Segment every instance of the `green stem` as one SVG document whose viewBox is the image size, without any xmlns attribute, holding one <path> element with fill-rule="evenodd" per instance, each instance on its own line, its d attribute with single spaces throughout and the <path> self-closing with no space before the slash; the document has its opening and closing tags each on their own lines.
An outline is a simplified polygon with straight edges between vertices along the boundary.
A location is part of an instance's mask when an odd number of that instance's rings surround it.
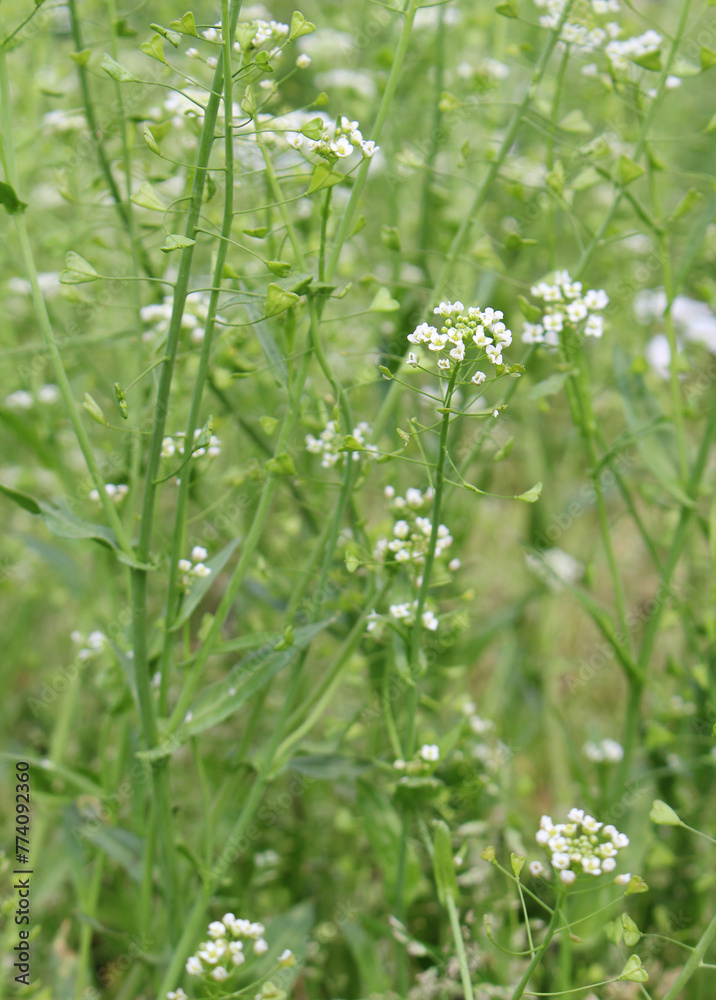
<svg viewBox="0 0 716 1000">
<path fill-rule="evenodd" d="M 716 915 L 710 922 L 680 973 L 663 998 L 663 1000 L 677 1000 L 687 982 L 691 979 L 702 963 L 703 958 L 709 946 L 716 936 Z"/>
<path fill-rule="evenodd" d="M 81 61 L 77 61 L 77 68 L 85 113 L 91 136 L 94 143 L 101 170 L 120 219 L 129 237 L 133 255 L 141 264 L 142 268 L 148 276 L 153 276 L 154 272 L 148 255 L 141 242 L 136 239 L 133 222 L 132 208 L 128 198 L 131 194 L 131 180 L 128 143 L 122 98 L 119 83 L 115 84 L 121 125 L 123 154 L 128 192 L 126 203 L 123 198 L 111 170 L 111 166 L 102 141 L 102 131 L 99 127 L 89 86 L 89 79 L 86 67 Z M 81 52 L 84 48 L 80 19 L 77 14 L 76 0 L 68 0 L 72 33 L 76 52 Z M 114 0 L 108 0 L 108 12 L 111 24 L 112 54 L 116 59 L 116 39 L 114 25 L 116 19 Z"/>
<path fill-rule="evenodd" d="M 377 142 L 380 136 L 392 103 L 407 51 L 413 23 L 418 7 L 418 0 L 409 0 L 408 6 L 403 16 L 403 25 L 376 120 L 372 128 L 370 138 Z M 335 274 L 343 247 L 352 226 L 357 207 L 364 189 L 370 165 L 370 159 L 364 159 L 357 172 L 350 196 L 340 222 L 326 270 L 326 281 L 330 282 Z"/>
<path fill-rule="evenodd" d="M 52 364 L 56 380 L 86 464 L 94 485 L 97 490 L 108 521 L 114 532 L 119 546 L 126 555 L 132 557 L 132 546 L 113 502 L 106 493 L 104 480 L 100 474 L 88 435 L 82 423 L 79 410 L 65 369 L 39 283 L 37 270 L 23 210 L 14 213 L 14 220 L 24 266 L 31 286 L 33 304 L 45 345 Z M 0 51 L 0 102 L 2 106 L 2 132 L 3 160 L 8 182 L 19 195 L 19 187 L 12 127 L 12 108 L 10 96 L 5 49 Z"/>
<path fill-rule="evenodd" d="M 234 178 L 233 133 L 231 115 L 226 115 L 224 131 L 225 181 L 224 206 L 220 243 L 218 247 L 200 357 L 185 432 L 185 452 L 192 448 L 195 431 L 199 424 L 199 416 L 205 387 L 209 373 L 218 304 L 228 249 L 228 242 L 233 222 L 233 194 Z M 170 565 L 163 651 L 162 655 L 159 710 L 162 714 L 166 714 L 174 638 L 172 629 L 179 609 L 181 593 L 178 563 L 183 557 L 186 543 L 187 521 L 191 476 L 188 470 L 181 478 L 176 506 Z M 235 22 L 230 19 L 228 0 L 222 0 L 222 24 L 230 27 L 223 32 L 223 57 L 226 65 L 231 65 L 231 41 L 235 32 Z M 224 109 L 233 107 L 233 81 L 231 72 L 224 74 Z M 237 0 L 233 14 L 238 19 L 242 0 Z"/>
<path fill-rule="evenodd" d="M 480 211 L 488 199 L 494 181 L 513 144 L 526 110 L 533 100 L 561 31 L 575 0 L 567 0 L 558 26 L 550 35 L 544 46 L 534 70 L 531 81 L 513 114 L 497 153 L 476 191 L 472 201 L 453 239 L 444 264 L 432 293 L 432 301 L 438 301 L 454 275 L 458 259 L 463 250 L 471 229 Z M 374 424 L 374 431 L 377 436 L 383 428 L 395 404 L 398 388 L 396 383 L 392 383 L 380 408 Z"/>
<path fill-rule="evenodd" d="M 526 970 L 512 994 L 510 1000 L 520 1000 L 532 976 L 542 959 L 557 929 L 561 913 L 561 907 L 566 895 L 566 890 L 560 887 L 558 891 L 558 897 L 544 938 L 539 948 L 534 955 Z"/>
<path fill-rule="evenodd" d="M 446 902 L 453 939 L 459 964 L 464 996 L 464 1000 L 474 1000 L 470 971 L 455 900 L 452 895 L 448 894 Z"/>
</svg>

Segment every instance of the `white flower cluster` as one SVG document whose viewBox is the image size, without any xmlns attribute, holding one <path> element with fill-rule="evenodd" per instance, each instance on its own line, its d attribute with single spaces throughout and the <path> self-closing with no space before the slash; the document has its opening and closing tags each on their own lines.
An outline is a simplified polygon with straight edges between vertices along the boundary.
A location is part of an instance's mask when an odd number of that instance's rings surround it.
<svg viewBox="0 0 716 1000">
<path fill-rule="evenodd" d="M 210 577 L 212 571 L 204 562 L 208 554 L 206 549 L 200 546 L 194 546 L 191 553 L 190 559 L 183 559 L 179 560 L 177 565 L 182 574 L 182 585 L 188 588 L 195 579 Z"/>
<path fill-rule="evenodd" d="M 17 390 L 6 397 L 3 404 L 9 409 L 22 410 L 28 410 L 32 409 L 36 401 L 45 405 L 51 405 L 57 402 L 60 396 L 59 388 L 53 384 L 48 384 L 41 387 L 34 396 L 29 392 L 25 390 Z"/>
<path fill-rule="evenodd" d="M 182 331 L 188 332 L 192 343 L 199 344 L 203 341 L 205 333 L 204 329 L 208 314 L 210 298 L 208 293 L 196 291 L 187 295 L 181 322 Z M 151 328 L 143 333 L 143 338 L 147 343 L 165 337 L 169 329 L 173 305 L 172 297 L 165 297 L 162 303 L 154 303 L 140 308 L 140 317 L 143 323 Z M 217 314 L 214 320 L 219 323 L 226 323 L 225 318 Z"/>
<path fill-rule="evenodd" d="M 426 323 L 420 324 L 407 338 L 410 343 L 417 346 L 423 344 L 431 351 L 439 355 L 437 363 L 439 371 L 446 371 L 465 360 L 467 348 L 472 344 L 484 352 L 484 357 L 495 366 L 503 364 L 502 350 L 512 344 L 512 334 L 502 321 L 504 314 L 489 307 L 483 310 L 476 307 L 467 308 L 459 301 L 453 302 L 441 302 L 434 310 L 434 314 L 440 316 L 444 322 L 439 329 Z M 470 380 L 477 385 L 483 384 L 487 377 L 483 371 L 477 371 Z M 417 367 L 420 362 L 420 357 L 411 351 L 407 357 L 408 364 Z"/>
<path fill-rule="evenodd" d="M 618 852 L 629 844 L 629 838 L 611 825 L 604 825 L 580 809 L 574 808 L 568 813 L 568 823 L 554 824 L 549 816 L 543 815 L 535 838 L 537 843 L 551 851 L 551 861 L 553 868 L 559 872 L 560 880 L 566 885 L 572 884 L 578 877 L 572 866 L 577 867 L 585 874 L 598 875 L 615 871 Z M 623 883 L 623 876 L 617 876 L 618 885 Z"/>
<path fill-rule="evenodd" d="M 325 468 L 330 468 L 334 466 L 340 461 L 345 450 L 344 445 L 344 435 L 339 432 L 337 421 L 331 420 L 317 438 L 309 433 L 306 437 L 305 442 L 306 448 L 310 453 L 322 455 L 321 465 Z M 352 451 L 352 458 L 356 461 L 363 455 L 369 457 L 378 455 L 378 449 L 376 445 L 367 443 L 366 439 L 371 433 L 371 426 L 363 420 L 353 430 L 350 436 L 361 446 L 360 450 Z"/>
<path fill-rule="evenodd" d="M 335 124 L 322 122 L 323 131 L 320 139 L 309 139 L 299 132 L 288 131 L 286 136 L 287 142 L 295 149 L 305 148 L 309 152 L 313 152 L 332 163 L 340 159 L 349 157 L 359 147 L 364 158 L 372 158 L 380 147 L 372 140 L 364 139 L 360 130 L 358 122 L 350 120 L 342 115 Z"/>
<path fill-rule="evenodd" d="M 659 50 L 663 40 L 659 33 L 650 29 L 641 35 L 622 40 L 614 38 L 606 46 L 605 51 L 614 69 L 623 71 L 627 69 L 630 59 L 637 59 L 648 55 Z"/>
<path fill-rule="evenodd" d="M 393 620 L 409 626 L 413 624 L 418 603 L 417 598 L 412 603 L 408 602 L 397 604 L 390 604 L 388 612 L 388 616 Z M 427 609 L 422 612 L 421 618 L 423 626 L 430 631 L 437 631 L 440 622 L 432 610 Z M 379 614 L 374 609 L 367 615 L 367 622 L 366 631 L 373 632 L 379 623 L 385 620 L 386 616 Z"/>
<path fill-rule="evenodd" d="M 260 957 L 268 952 L 269 946 L 264 938 L 265 928 L 263 924 L 235 917 L 233 913 L 226 913 L 220 921 L 214 921 L 209 924 L 207 932 L 208 940 L 200 944 L 195 954 L 189 957 L 185 966 L 187 973 L 193 976 L 206 976 L 218 982 L 227 981 L 232 971 L 250 959 L 245 950 L 245 943 L 251 942 L 253 956 Z M 287 948 L 278 959 L 279 969 L 295 965 L 295 956 Z M 183 1000 L 185 994 L 180 990 L 167 993 L 167 1000 Z"/>
<path fill-rule="evenodd" d="M 87 636 L 76 630 L 72 632 L 70 637 L 73 642 L 81 646 L 77 654 L 77 659 L 81 661 L 90 659 L 102 651 L 108 642 L 107 637 L 104 633 L 98 630 L 94 630 Z"/>
<path fill-rule="evenodd" d="M 249 24 L 256 29 L 251 44 L 254 49 L 266 44 L 278 45 L 288 37 L 290 29 L 288 24 L 272 19 L 268 21 L 261 19 L 256 19 Z M 242 24 L 242 29 L 246 29 L 247 25 Z"/>
<path fill-rule="evenodd" d="M 56 109 L 45 114 L 42 120 L 42 129 L 44 135 L 60 134 L 75 131 L 80 131 L 87 128 L 87 123 L 84 111 L 80 110 L 70 110 Z"/>
<path fill-rule="evenodd" d="M 415 754 L 412 760 L 408 761 L 401 759 L 396 759 L 393 765 L 394 769 L 408 775 L 423 774 L 428 773 L 433 770 L 432 765 L 436 765 L 440 759 L 440 750 L 438 745 L 434 744 L 423 744 Z"/>
<path fill-rule="evenodd" d="M 583 293 L 581 281 L 573 281 L 567 271 L 556 271 L 553 285 L 543 281 L 531 287 L 531 294 L 544 303 L 544 312 L 540 323 L 525 323 L 522 338 L 523 343 L 545 344 L 554 347 L 560 343 L 560 335 L 566 325 L 570 325 L 587 336 L 599 338 L 603 335 L 603 317 L 597 314 L 605 309 L 609 302 L 609 298 L 604 290 L 591 289 Z"/>
<path fill-rule="evenodd" d="M 105 483 L 105 491 L 108 497 L 116 503 L 120 503 L 129 492 L 129 486 L 126 484 L 120 484 L 116 485 L 111 483 Z M 88 495 L 90 500 L 100 503 L 100 495 L 98 489 L 92 489 Z"/>
<path fill-rule="evenodd" d="M 614 70 L 625 71 L 628 67 L 630 59 L 637 59 L 658 50 L 663 40 L 658 32 L 649 30 L 641 35 L 619 40 L 623 27 L 615 20 L 602 20 L 621 11 L 619 0 L 587 0 L 583 3 L 574 4 L 561 30 L 560 42 L 571 46 L 576 53 L 587 54 L 603 49 Z M 551 30 L 557 28 L 564 12 L 567 0 L 535 0 L 536 6 L 545 11 L 539 18 L 540 25 Z M 596 75 L 596 67 L 592 65 L 583 69 L 584 75 Z"/>
<path fill-rule="evenodd" d="M 582 749 L 586 757 L 590 760 L 596 763 L 617 763 L 621 761 L 624 755 L 624 750 L 621 744 L 613 739 L 607 738 L 598 743 L 590 741 L 585 742 Z"/>
<path fill-rule="evenodd" d="M 162 440 L 161 457 L 166 458 L 170 458 L 176 455 L 183 456 L 185 445 L 185 435 L 182 431 L 166 437 Z M 219 438 L 212 434 L 206 447 L 194 448 L 192 452 L 192 458 L 196 459 L 206 455 L 211 458 L 218 456 L 221 452 L 221 442 Z M 194 440 L 197 441 L 201 433 L 201 429 L 195 429 L 194 434 Z"/>
<path fill-rule="evenodd" d="M 397 518 L 391 538 L 383 538 L 379 540 L 374 550 L 375 557 L 386 561 L 393 560 L 399 564 L 409 564 L 420 567 L 424 564 L 433 525 L 430 519 L 421 512 L 432 504 L 434 493 L 431 487 L 424 492 L 414 488 L 408 488 L 405 497 L 396 496 L 391 486 L 386 491 L 391 511 Z M 435 558 L 439 558 L 452 545 L 453 539 L 448 528 L 443 524 L 439 524 L 437 531 L 437 543 L 435 549 Z"/>
</svg>

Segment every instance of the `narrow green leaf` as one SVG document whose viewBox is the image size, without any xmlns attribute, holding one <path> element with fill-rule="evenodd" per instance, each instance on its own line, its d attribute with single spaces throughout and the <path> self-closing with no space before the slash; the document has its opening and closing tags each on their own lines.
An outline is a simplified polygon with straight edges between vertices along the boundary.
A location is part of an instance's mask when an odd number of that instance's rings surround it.
<svg viewBox="0 0 716 1000">
<path fill-rule="evenodd" d="M 40 503 L 28 494 L 10 487 L 0 484 L 0 491 L 13 501 L 19 506 L 32 514 L 37 515 L 41 513 Z"/>
<path fill-rule="evenodd" d="M 265 226 L 252 229 L 243 229 L 242 231 L 243 233 L 252 237 L 261 239 L 267 235 L 268 231 L 268 227 Z"/>
<path fill-rule="evenodd" d="M 172 631 L 175 631 L 183 626 L 199 605 L 241 541 L 240 537 L 235 537 L 211 559 L 206 562 L 207 567 L 212 571 L 208 577 L 201 577 L 195 580 L 187 594 L 183 598 L 179 615 L 172 627 Z"/>
<path fill-rule="evenodd" d="M 278 651 L 270 647 L 263 647 L 244 658 L 221 680 L 203 690 L 172 737 L 154 748 L 137 754 L 141 758 L 154 761 L 171 755 L 190 738 L 213 728 L 233 714 L 251 697 L 291 663 L 299 652 L 311 643 L 316 636 L 334 622 L 332 618 L 296 630 L 294 644 L 291 648 Z"/>
<path fill-rule="evenodd" d="M 679 202 L 669 218 L 668 223 L 670 225 L 674 223 L 680 218 L 687 214 L 702 198 L 702 194 L 695 188 L 690 188 Z"/>
<path fill-rule="evenodd" d="M 91 539 L 111 548 L 117 549 L 117 541 L 113 531 L 105 526 L 95 524 L 85 521 L 62 507 L 54 507 L 42 501 L 39 504 L 44 522 L 50 531 L 55 535 L 59 537 L 75 539 Z"/>
<path fill-rule="evenodd" d="M 449 896 L 457 900 L 458 892 L 450 832 L 446 823 L 438 819 L 434 824 L 434 871 L 438 896 L 441 904 L 445 905 Z"/>
</svg>

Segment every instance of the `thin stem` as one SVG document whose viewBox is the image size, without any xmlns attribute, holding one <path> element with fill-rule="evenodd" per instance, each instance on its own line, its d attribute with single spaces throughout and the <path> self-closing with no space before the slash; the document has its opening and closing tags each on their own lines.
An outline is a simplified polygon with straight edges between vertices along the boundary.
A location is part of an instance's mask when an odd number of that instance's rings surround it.
<svg viewBox="0 0 716 1000">
<path fill-rule="evenodd" d="M 234 177 L 233 134 L 231 115 L 226 115 L 224 137 L 225 174 L 224 208 L 220 241 L 218 247 L 199 361 L 184 437 L 186 451 L 191 447 L 198 424 L 204 389 L 208 378 L 219 297 L 233 221 L 233 181 Z M 171 552 L 164 640 L 161 668 L 159 712 L 166 714 L 174 637 L 172 630 L 179 608 L 181 593 L 178 563 L 183 557 L 186 542 L 187 518 L 191 477 L 188 472 L 182 475 L 178 493 Z M 223 57 L 226 65 L 231 66 L 231 42 L 236 27 L 230 20 L 228 0 L 222 0 L 222 24 L 230 27 L 223 32 Z M 230 109 L 233 105 L 231 71 L 224 74 L 224 107 Z M 237 19 L 241 4 L 238 0 L 236 14 Z"/>
<path fill-rule="evenodd" d="M 716 915 L 710 922 L 683 968 L 663 998 L 663 1000 L 677 1000 L 687 982 L 691 979 L 702 963 L 703 958 L 709 946 L 716 936 Z"/>
<path fill-rule="evenodd" d="M 465 1000 L 474 1000 L 470 971 L 455 901 L 452 895 L 448 894 L 446 902 L 453 939 L 456 950 Z"/>
<path fill-rule="evenodd" d="M 380 136 L 392 103 L 407 51 L 413 23 L 418 7 L 418 0 L 409 0 L 408 6 L 403 16 L 403 25 L 378 113 L 369 138 L 377 142 Z M 358 170 L 350 196 L 343 214 L 335 237 L 331 254 L 326 270 L 326 280 L 330 282 L 335 274 L 343 247 L 352 226 L 356 210 L 364 189 L 371 161 L 365 157 Z"/>
<path fill-rule="evenodd" d="M 99 471 L 89 437 L 84 427 L 60 353 L 39 282 L 37 269 L 27 228 L 24 212 L 20 210 L 14 213 L 14 220 L 24 266 L 30 282 L 34 308 L 46 348 L 54 370 L 56 380 L 87 467 L 99 496 L 108 521 L 114 532 L 119 546 L 126 555 L 133 557 L 132 545 L 119 517 L 115 504 L 106 493 L 104 480 Z M 2 106 L 2 135 L 3 157 L 8 182 L 20 196 L 12 127 L 12 112 L 5 50 L 0 49 L 0 102 Z"/>
<path fill-rule="evenodd" d="M 534 955 L 526 970 L 512 994 L 510 1000 L 520 1000 L 532 976 L 542 959 L 556 931 L 561 913 L 561 908 L 567 891 L 560 887 L 558 897 L 544 938 L 539 948 Z"/>
</svg>

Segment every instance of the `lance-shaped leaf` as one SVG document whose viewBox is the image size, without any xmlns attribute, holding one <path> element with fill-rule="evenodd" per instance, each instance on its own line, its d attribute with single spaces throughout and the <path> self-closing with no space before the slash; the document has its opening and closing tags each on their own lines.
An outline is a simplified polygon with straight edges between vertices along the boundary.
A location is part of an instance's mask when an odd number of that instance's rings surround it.
<svg viewBox="0 0 716 1000">
<path fill-rule="evenodd" d="M 269 645 L 260 648 L 241 660 L 222 680 L 206 688 L 200 693 L 181 724 L 170 739 L 164 740 L 155 748 L 137 753 L 140 758 L 151 760 L 158 760 L 170 755 L 189 739 L 216 726 L 234 713 L 251 697 L 262 688 L 274 677 L 291 664 L 300 651 L 309 645 L 319 633 L 333 623 L 334 619 L 330 618 L 295 630 L 294 645 L 289 648 L 279 650 Z"/>
<path fill-rule="evenodd" d="M 458 891 L 450 832 L 446 822 L 439 820 L 434 823 L 434 852 L 433 859 L 436 884 L 439 900 L 444 906 L 447 902 L 448 898 L 457 899 Z"/>
<path fill-rule="evenodd" d="M 208 591 L 218 575 L 223 569 L 241 540 L 238 536 L 233 539 L 215 556 L 206 562 L 207 567 L 211 570 L 211 574 L 205 577 L 197 578 L 183 599 L 179 615 L 171 630 L 179 629 L 198 606 Z"/>
</svg>

